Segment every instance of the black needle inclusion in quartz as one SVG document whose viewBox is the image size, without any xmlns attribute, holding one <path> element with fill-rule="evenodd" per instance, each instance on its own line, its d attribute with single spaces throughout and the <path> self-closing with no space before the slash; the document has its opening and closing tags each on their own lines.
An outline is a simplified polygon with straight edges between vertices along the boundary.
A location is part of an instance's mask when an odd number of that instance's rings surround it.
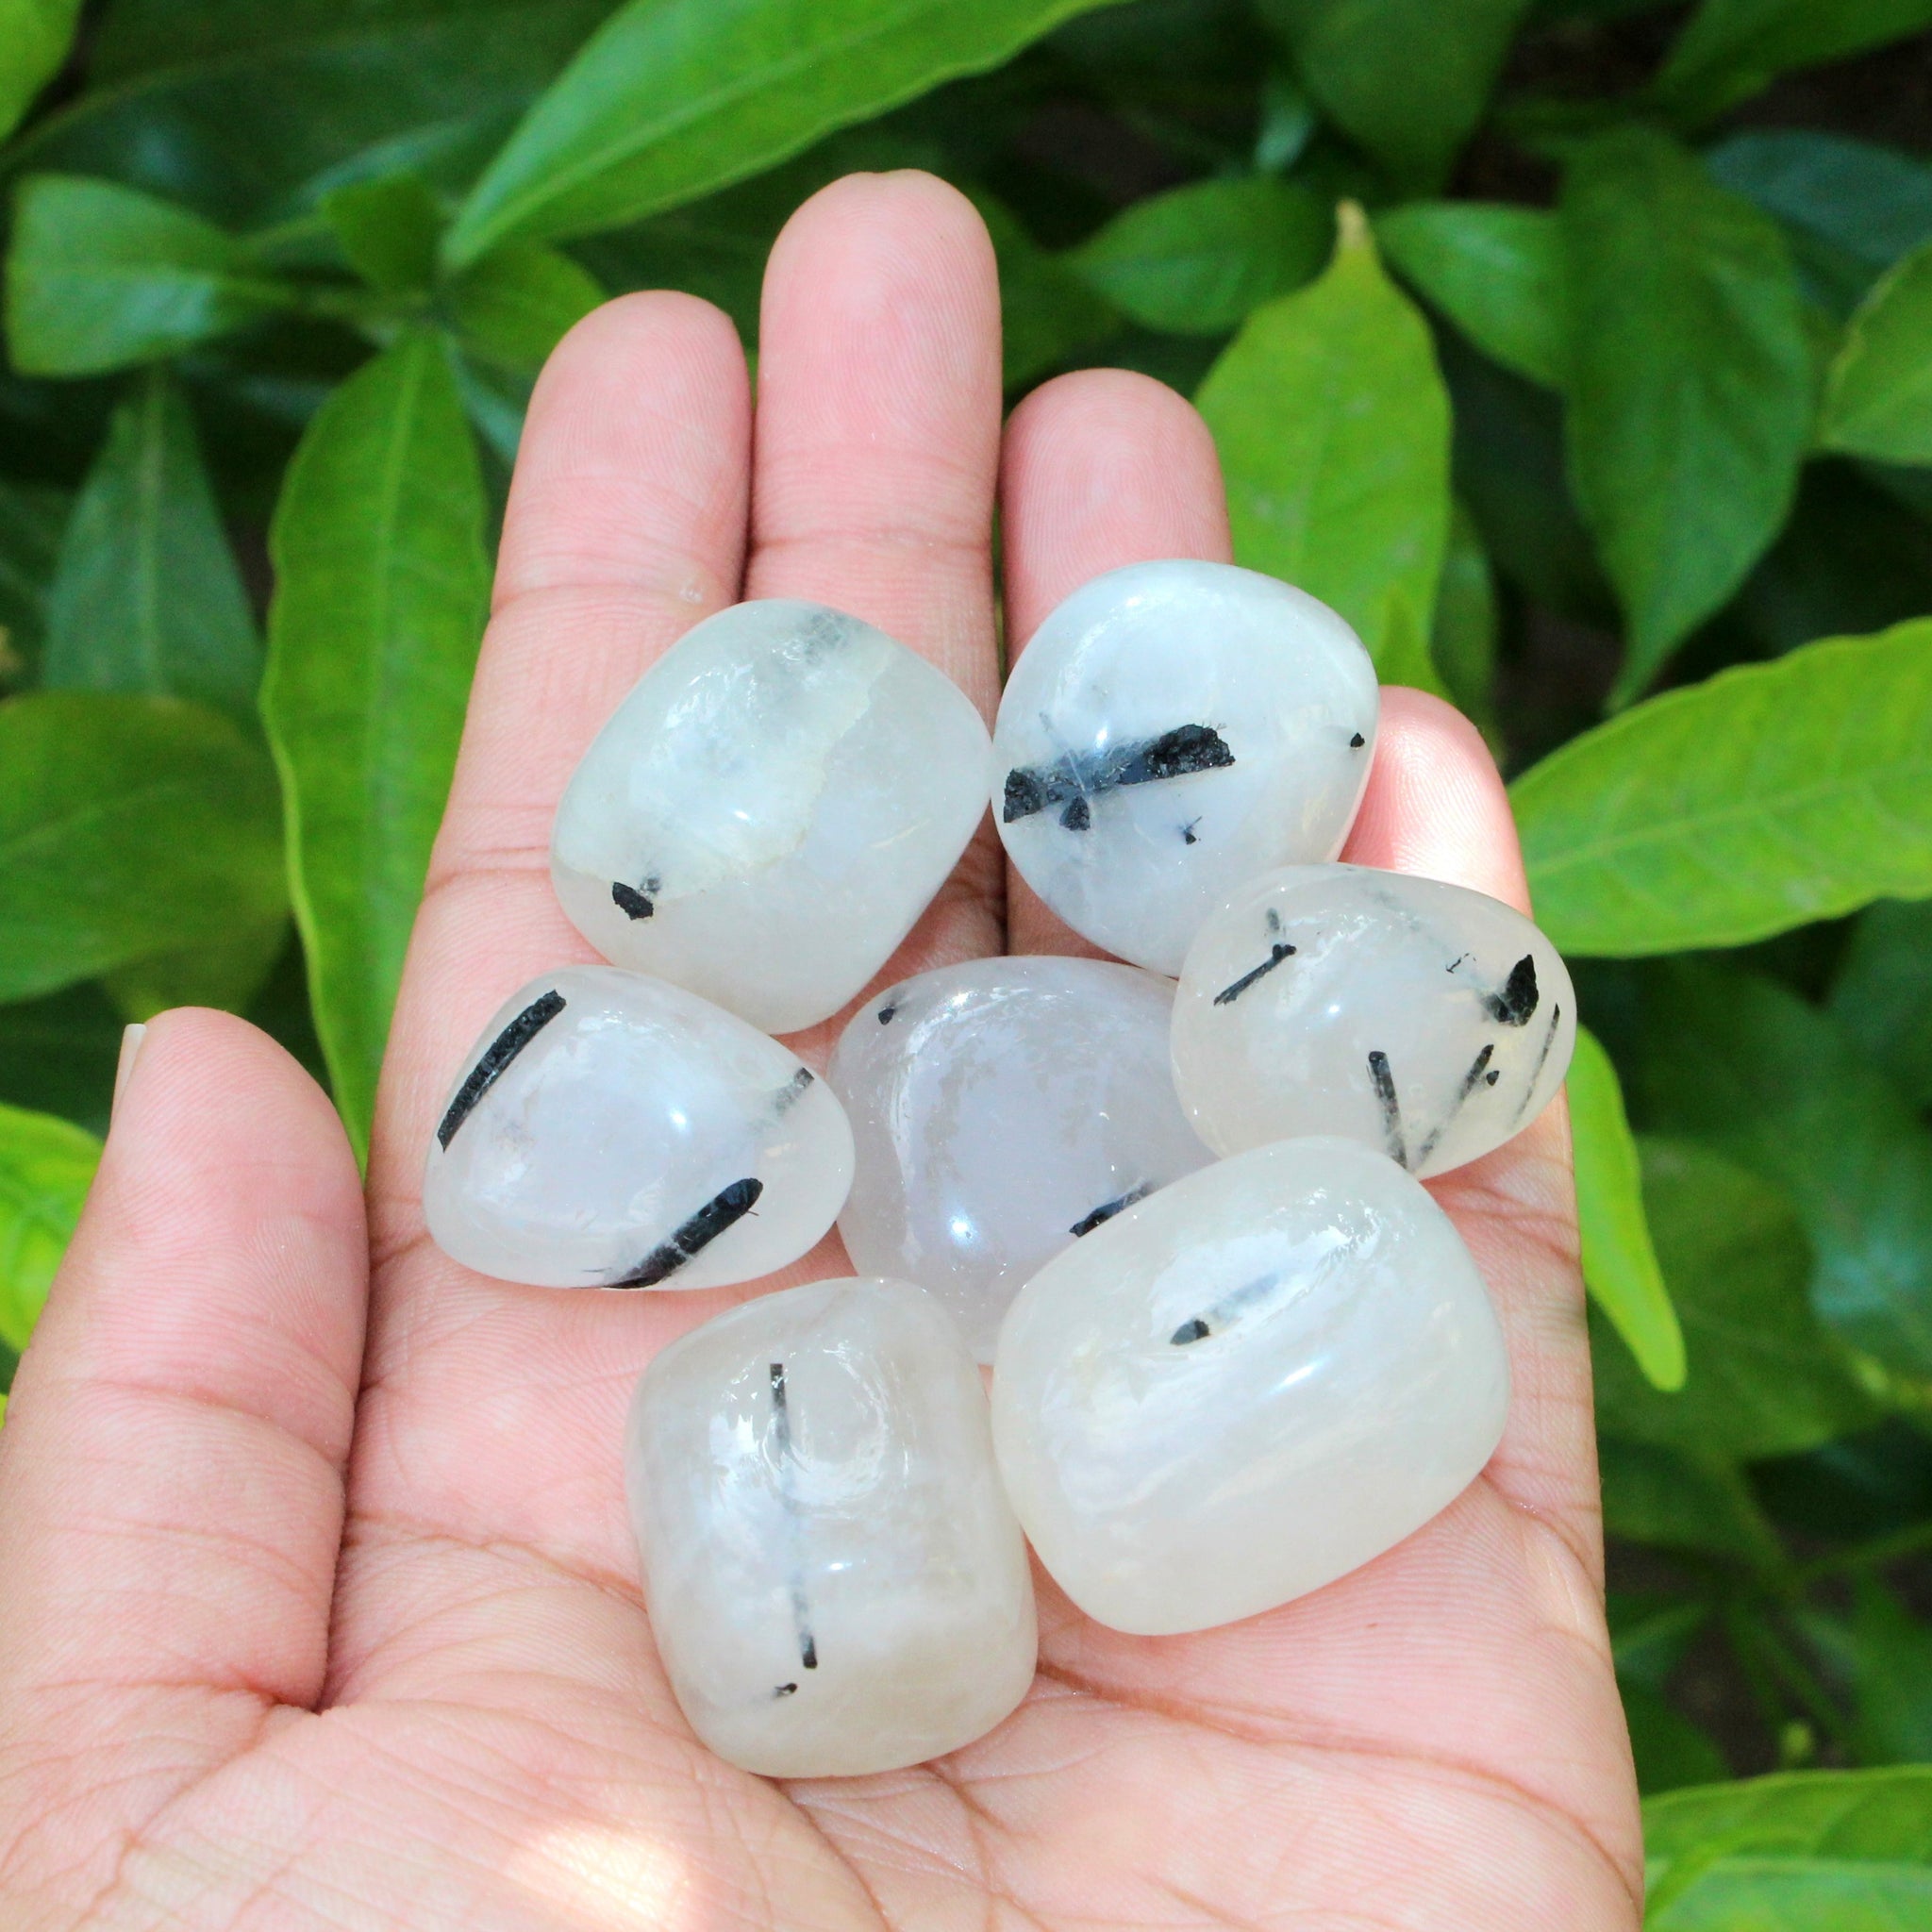
<svg viewBox="0 0 1932 1932">
<path fill-rule="evenodd" d="M 1131 1206 L 1149 1195 L 1154 1190 L 1153 1183 L 1144 1183 L 1096 1208 L 1070 1227 L 1069 1232 L 1077 1238 L 1087 1235 Z"/>
<path fill-rule="evenodd" d="M 751 1210 L 763 1191 L 763 1183 L 754 1176 L 732 1182 L 677 1228 L 668 1240 L 651 1252 L 636 1270 L 608 1285 L 615 1288 L 651 1287 L 669 1277 Z"/>
<path fill-rule="evenodd" d="M 1538 1009 L 1540 996 L 1533 956 L 1524 956 L 1513 966 L 1502 991 L 1482 994 L 1483 1007 L 1491 1018 L 1503 1025 L 1524 1026 Z"/>
<path fill-rule="evenodd" d="M 1150 739 L 1129 742 L 1099 752 L 1068 753 L 1047 764 L 1010 769 L 1005 781 L 1003 817 L 1007 824 L 1056 807 L 1062 807 L 1059 823 L 1068 830 L 1084 831 L 1091 827 L 1091 799 L 1121 787 L 1164 780 L 1234 765 L 1235 756 L 1216 728 L 1189 723 Z"/>
<path fill-rule="evenodd" d="M 482 1055 L 455 1095 L 437 1131 L 438 1141 L 444 1150 L 476 1104 L 535 1036 L 566 1007 L 564 997 L 553 989 L 533 1001 L 504 1027 Z"/>
</svg>

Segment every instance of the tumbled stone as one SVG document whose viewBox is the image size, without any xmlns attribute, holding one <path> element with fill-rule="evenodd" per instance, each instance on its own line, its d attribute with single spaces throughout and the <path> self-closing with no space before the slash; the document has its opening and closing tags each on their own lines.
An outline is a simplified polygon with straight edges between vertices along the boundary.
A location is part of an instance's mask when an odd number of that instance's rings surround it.
<svg viewBox="0 0 1932 1932">
<path fill-rule="evenodd" d="M 791 600 L 760 600 L 733 607 L 696 625 L 639 681 L 584 756 L 558 806 L 552 843 L 552 879 L 566 914 L 605 958 L 691 989 L 772 1033 L 791 1032 L 830 1017 L 882 967 L 946 878 L 982 817 L 991 752 L 986 728 L 974 706 L 943 674 L 871 625 L 821 606 Z"/>
<path fill-rule="evenodd" d="M 1089 941 L 1134 963 L 1173 975 L 1201 922 L 1244 878 L 1284 863 L 1332 858 L 1341 849 L 1366 784 L 1377 729 L 1378 691 L 1372 661 L 1350 627 L 1326 606 L 1275 579 L 1233 566 L 1176 559 L 1133 565 L 1095 577 L 1050 613 L 1017 661 L 1005 691 L 994 734 L 993 811 L 1011 861 L 1052 910 Z"/>
<path fill-rule="evenodd" d="M 1384 1157 L 1346 1140 L 1323 1137 L 1275 1142 L 1202 1170 L 1130 1209 L 1047 1264 L 1012 1303 L 1001 1336 L 993 1380 L 993 1432 L 1001 1470 L 1018 1515 L 1043 1565 L 1080 1609 L 1115 1629 L 1157 1636 L 1205 1628 L 1256 1614 L 1317 1589 L 1396 1545 L 1450 1503 L 1480 1471 L 1501 1437 L 1509 1387 L 1503 1340 L 1481 1278 L 1451 1223 L 1418 1182 Z"/>
<path fill-rule="evenodd" d="M 569 967 L 528 983 L 497 1012 L 459 1074 L 428 1152 L 423 1204 L 431 1236 L 454 1258 L 486 1274 L 523 1283 L 558 1287 L 705 1288 L 757 1278 L 803 1256 L 832 1225 L 852 1178 L 852 1134 L 837 1098 L 792 1054 L 731 1014 L 677 987 L 609 967 Z"/>
<path fill-rule="evenodd" d="M 1174 1009 L 1172 1062 L 1181 1100 L 1203 1140 L 1223 1155 L 1291 1136 L 1338 1132 L 1378 1148 L 1420 1176 L 1440 1174 L 1485 1155 L 1531 1124 L 1561 1085 L 1574 1042 L 1576 1000 L 1561 958 L 1531 921 L 1488 895 L 1443 882 L 1364 867 L 1334 865 L 1289 868 L 1248 882 L 1202 929 L 1188 956 Z"/>
<path fill-rule="evenodd" d="M 1048 1258 L 1129 1205 L 1212 1158 L 1181 1114 L 1168 1065 L 1174 983 L 1132 967 L 1073 958 L 985 958 L 914 976 L 869 1001 L 848 1024 L 826 1073 L 854 1126 L 856 1178 L 839 1224 L 856 1268 L 916 1280 L 952 1312 L 980 1360 L 991 1361 L 1000 1320 L 1014 1293 Z"/>
<path fill-rule="evenodd" d="M 1035 1666 L 1036 1615 L 1024 1544 L 994 1468 L 981 1376 L 949 1319 L 919 1288 L 896 1280 L 825 1281 L 757 1299 L 708 1323 L 659 1353 L 640 1383 L 627 1428 L 626 1480 L 653 1633 L 678 1703 L 701 1740 L 732 1765 L 776 1777 L 859 1774 L 919 1763 L 966 1745 L 1000 1723 L 1027 1692 Z"/>
</svg>

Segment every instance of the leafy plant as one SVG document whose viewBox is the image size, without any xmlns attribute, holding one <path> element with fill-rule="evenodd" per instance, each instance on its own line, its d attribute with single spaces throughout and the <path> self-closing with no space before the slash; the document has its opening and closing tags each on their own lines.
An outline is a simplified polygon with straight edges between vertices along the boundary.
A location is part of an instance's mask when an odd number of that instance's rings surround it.
<svg viewBox="0 0 1932 1932">
<path fill-rule="evenodd" d="M 1241 560 L 1303 583 L 1358 626 L 1386 677 L 1454 694 L 1509 772 L 1541 919 L 1576 962 L 1588 1021 L 1571 1079 L 1620 1675 L 1650 1802 L 1651 1922 L 1674 1929 L 1916 1924 L 1932 1905 L 1932 157 L 1867 135 L 1908 121 L 1932 0 L 0 0 L 7 355 L 0 429 L 0 1345 L 23 1346 L 99 1151 L 121 1021 L 187 998 L 244 1008 L 324 1073 L 358 1142 L 458 736 L 485 601 L 489 549 L 531 382 L 551 346 L 608 291 L 675 285 L 717 300 L 753 341 L 762 259 L 791 208 L 848 167 L 925 165 L 958 182 L 986 215 L 1001 268 L 1012 394 L 1066 366 L 1118 359 L 1194 392 L 1221 447 Z"/>
</svg>

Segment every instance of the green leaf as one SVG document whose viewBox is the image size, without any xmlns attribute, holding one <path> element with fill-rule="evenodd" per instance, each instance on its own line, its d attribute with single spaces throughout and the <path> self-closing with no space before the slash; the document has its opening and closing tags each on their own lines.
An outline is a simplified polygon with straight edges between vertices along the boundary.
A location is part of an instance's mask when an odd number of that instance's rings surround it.
<svg viewBox="0 0 1932 1932">
<path fill-rule="evenodd" d="M 46 603 L 61 536 L 71 511 L 71 499 L 62 491 L 0 479 L 0 687 L 28 677 L 39 659 L 46 619 Z"/>
<path fill-rule="evenodd" d="M 1376 238 L 1393 267 L 1476 346 L 1503 366 L 1546 388 L 1561 389 L 1568 339 L 1563 306 L 1563 257 L 1557 217 L 1547 212 L 1515 206 L 1464 201 L 1412 203 L 1382 213 L 1375 220 Z"/>
<path fill-rule="evenodd" d="M 263 988 L 289 938 L 289 920 L 284 913 L 226 941 L 141 959 L 105 974 L 101 983 L 124 1019 L 142 1023 L 169 1008 L 189 1004 L 242 1012 Z"/>
<path fill-rule="evenodd" d="M 1932 464 L 1932 242 L 1903 259 L 1878 282 L 1854 316 L 1827 379 L 1818 440 L 1824 447 L 1899 464 Z"/>
<path fill-rule="evenodd" d="M 142 692 L 198 699 L 254 724 L 261 659 L 249 606 L 203 464 L 192 417 L 171 379 L 158 369 L 144 376 L 113 416 L 108 439 L 75 504 L 50 593 L 42 680 L 50 688 Z"/>
<path fill-rule="evenodd" d="M 100 1157 L 101 1141 L 81 1128 L 53 1116 L 0 1104 L 0 1340 L 16 1352 L 25 1350 L 85 1200 Z"/>
<path fill-rule="evenodd" d="M 1512 792 L 1541 924 L 1565 953 L 1625 957 L 1740 944 L 1852 909 L 1878 897 L 1932 894 L 1932 620 L 1921 619 L 1869 638 L 1823 640 L 1768 664 L 1742 666 L 1653 699 L 1563 746 L 1515 782 Z"/>
<path fill-rule="evenodd" d="M 1894 1594 L 1872 1575 L 1857 1577 L 1849 1631 L 1857 1755 L 1866 1765 L 1932 1761 L 1932 1628 L 1909 1612 Z"/>
<path fill-rule="evenodd" d="M 1570 458 L 1574 487 L 1629 620 L 1627 656 L 1612 694 L 1618 704 L 1637 696 L 1689 631 L 1725 602 L 1776 534 L 1790 508 L 1811 425 L 1814 373 L 1789 250 L 1774 222 L 1714 184 L 1691 157 L 1660 134 L 1631 125 L 1579 147 L 1565 180 L 1559 218 L 1568 291 Z"/>
<path fill-rule="evenodd" d="M 1645 1139 L 1642 1148 L 1642 1190 L 1662 1271 L 1683 1327 L 1676 1362 L 1690 1371 L 1677 1394 L 1662 1394 L 1645 1383 L 1594 1319 L 1597 1408 L 1601 1425 L 1612 1435 L 1742 1460 L 1799 1452 L 1874 1422 L 1877 1411 L 1857 1385 L 1835 1339 L 1821 1326 L 1807 1300 L 1811 1253 L 1790 1200 L 1757 1175 L 1696 1142 Z"/>
<path fill-rule="evenodd" d="M 1681 1389 L 1686 1375 L 1685 1340 L 1652 1241 L 1636 1142 L 1630 1132 L 1615 1068 L 1593 1035 L 1579 1026 L 1567 1083 L 1574 1137 L 1583 1272 L 1591 1294 L 1620 1334 L 1645 1378 L 1658 1390 Z M 1609 1352 L 1599 1350 L 1599 1377 L 1603 1375 Z M 1800 1250 L 1800 1287 L 1809 1258 Z"/>
<path fill-rule="evenodd" d="M 1739 1471 L 1722 1458 L 1618 1438 L 1604 1432 L 1598 1444 L 1605 1526 L 1611 1535 L 1660 1548 L 1684 1550 L 1733 1559 L 1757 1571 L 1776 1571 L 1784 1561 L 1781 1546 Z"/>
<path fill-rule="evenodd" d="M 1431 641 L 1431 655 L 1448 695 L 1496 743 L 1493 697 L 1498 625 L 1496 589 L 1481 536 L 1466 506 L 1458 499 L 1453 503 L 1449 539 L 1440 580 Z"/>
<path fill-rule="evenodd" d="M 567 331 L 604 301 L 604 291 L 591 274 L 560 252 L 541 242 L 509 242 L 454 277 L 443 295 L 451 319 L 467 350 L 509 368 L 531 372 L 538 370 Z"/>
<path fill-rule="evenodd" d="M 1915 32 L 1932 21 L 1932 0 L 1705 0 L 1673 47 L 1652 88 L 1655 97 L 1681 118 L 1695 121 L 1709 119 L 1764 89 L 1782 73 L 1841 58 Z"/>
<path fill-rule="evenodd" d="M 1209 372 L 1197 399 L 1221 452 L 1238 561 L 1296 584 L 1336 608 L 1359 633 L 1384 680 L 1442 689 L 1426 648 L 1450 523 L 1448 403 L 1424 322 L 1382 271 L 1360 211 L 1345 204 L 1335 258 L 1317 283 L 1257 309 Z"/>
<path fill-rule="evenodd" d="M 1404 182 L 1430 189 L 1439 184 L 1462 144 L 1476 128 L 1528 0 L 1461 0 L 1446 9 L 1438 0 L 1258 0 L 1258 11 L 1289 46 L 1300 76 L 1330 118 Z"/>
<path fill-rule="evenodd" d="M 1148 197 L 1126 208 L 1066 258 L 1088 284 L 1130 319 L 1145 327 L 1181 334 L 1220 334 L 1235 327 L 1260 304 L 1300 287 L 1321 270 L 1334 237 L 1332 214 L 1307 189 L 1263 175 L 1197 182 Z"/>
<path fill-rule="evenodd" d="M 1705 167 L 1721 185 L 1748 198 L 1785 222 L 1797 238 L 1800 259 L 1848 308 L 1881 272 L 1932 237 L 1932 165 L 1903 152 L 1810 129 L 1749 129 L 1727 139 L 1704 156 Z"/>
<path fill-rule="evenodd" d="M 366 1147 L 375 1083 L 403 959 L 455 758 L 488 592 L 482 479 L 454 378 L 438 341 L 413 332 L 361 370 L 327 402 L 304 437 L 277 506 L 270 544 L 277 575 L 262 705 L 288 806 L 291 889 L 308 958 L 316 1020 L 339 1105 L 358 1148 Z"/>
<path fill-rule="evenodd" d="M 1645 1801 L 1644 1824 L 1651 1932 L 1900 1932 L 1924 1923 L 1932 1864 L 1932 1770 L 1806 1771 L 1674 1792 Z"/>
<path fill-rule="evenodd" d="M 443 217 L 436 197 L 418 176 L 405 173 L 353 182 L 325 193 L 321 202 L 322 214 L 338 241 L 348 262 L 372 288 L 390 294 L 426 291 L 435 278 Z"/>
<path fill-rule="evenodd" d="M 0 0 L 0 137 L 11 131 L 43 86 L 63 64 L 74 36 L 79 11 L 79 0 Z"/>
<path fill-rule="evenodd" d="M 50 691 L 28 694 L 0 706 L 0 1000 L 25 999 L 163 952 L 223 942 L 273 922 L 287 906 L 274 774 L 260 747 L 229 718 L 177 700 L 93 692 Z"/>
<path fill-rule="evenodd" d="M 472 192 L 445 245 L 451 263 L 465 266 L 512 235 L 554 240 L 619 225 L 747 176 L 802 149 L 823 134 L 910 99 L 951 77 L 994 66 L 1053 26 L 1096 4 L 1096 0 L 981 0 L 970 8 L 941 0 L 630 0 L 592 39 L 525 118 Z"/>
<path fill-rule="evenodd" d="M 1675 1709 L 1661 1694 L 1638 1685 L 1621 1684 L 1620 1688 L 1641 1791 L 1646 1794 L 1718 1781 L 1725 1776 L 1728 1769 L 1718 1746 L 1708 1735 Z"/>
<path fill-rule="evenodd" d="M 257 268 L 234 239 L 185 208 L 106 181 L 41 174 L 22 184 L 7 270 L 7 323 L 13 363 L 23 374 L 68 376 L 94 374 L 158 358 L 260 318 L 291 301 L 289 290 Z"/>
<path fill-rule="evenodd" d="M 986 223 L 995 254 L 1002 303 L 1003 384 L 1010 390 L 1028 384 L 1120 333 L 1121 315 L 1076 275 L 1064 258 L 1041 247 L 1007 206 L 976 185 L 961 184 Z"/>
<path fill-rule="evenodd" d="M 1911 1104 L 1922 1108 L 1932 1108 L 1932 899 L 1914 902 L 1883 901 L 1869 908 L 1857 920 L 1829 991 L 1829 1008 L 1837 1022 Z"/>
<path fill-rule="evenodd" d="M 610 0 L 115 0 L 91 64 L 94 86 L 71 108 L 41 125 L 18 150 L 15 164 L 112 177 L 188 204 L 230 227 L 290 217 L 348 181 L 413 171 L 434 187 L 466 189 L 526 107 L 611 8 Z"/>
<path fill-rule="evenodd" d="M 17 1107 L 54 1113 L 100 1134 L 106 1133 L 125 1021 L 95 982 L 86 982 L 39 999 L 0 1006 L 0 1098 Z"/>
<path fill-rule="evenodd" d="M 1698 1135 L 1784 1190 L 1796 1208 L 1815 1256 L 1811 1305 L 1840 1337 L 1898 1376 L 1932 1377 L 1932 1138 L 1907 1104 L 1826 1015 L 1785 988 L 1759 976 L 1675 962 L 1659 970 L 1647 999 L 1640 1079 L 1647 1117 L 1668 1132 Z"/>
</svg>

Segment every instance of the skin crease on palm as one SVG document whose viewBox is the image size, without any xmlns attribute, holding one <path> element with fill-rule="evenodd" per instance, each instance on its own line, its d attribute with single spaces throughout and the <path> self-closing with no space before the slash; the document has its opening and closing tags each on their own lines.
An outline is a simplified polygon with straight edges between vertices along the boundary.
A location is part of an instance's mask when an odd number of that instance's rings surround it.
<svg viewBox="0 0 1932 1932">
<path fill-rule="evenodd" d="M 1041 1577 L 1041 1670 L 1030 1697 L 994 1734 L 942 1762 L 881 1776 L 780 1786 L 731 1770 L 694 1742 L 668 1691 L 642 1609 L 620 1485 L 621 1420 L 641 1366 L 686 1328 L 765 1288 L 849 1271 L 835 1236 L 786 1274 L 742 1290 L 614 1296 L 513 1287 L 463 1271 L 428 1243 L 418 1208 L 422 1155 L 453 1069 L 495 1005 L 532 974 L 590 957 L 550 893 L 549 819 L 574 761 L 633 679 L 695 620 L 741 596 L 802 595 L 857 612 L 933 658 L 991 716 L 999 681 L 991 530 L 1000 508 L 1007 636 L 1018 641 L 1086 577 L 1138 558 L 1229 555 L 1212 442 L 1186 402 L 1140 375 L 1088 371 L 1036 391 L 1002 429 L 995 265 L 979 219 L 952 189 L 906 174 L 844 179 L 801 208 L 775 247 L 765 286 L 757 427 L 736 333 L 717 310 L 676 293 L 626 296 L 584 321 L 554 356 L 532 402 L 461 758 L 413 940 L 383 1078 L 365 1212 L 350 1151 L 323 1094 L 278 1047 L 233 1017 L 182 1010 L 153 1023 L 119 1101 L 99 1179 L 0 1431 L 0 1913 L 13 1928 L 700 1928 L 1237 1927 L 1624 1932 L 1640 1923 L 1641 1847 L 1634 1782 L 1604 1621 L 1590 1379 L 1563 1107 L 1501 1150 L 1430 1185 L 1468 1239 L 1506 1324 L 1516 1389 L 1507 1437 L 1484 1475 L 1438 1520 L 1358 1573 L 1274 1613 L 1186 1638 L 1129 1639 L 1088 1623 Z M 1349 858 L 1458 881 L 1524 907 L 1526 891 L 1503 790 L 1476 734 L 1440 702 L 1395 689 Z M 1085 950 L 1005 873 L 990 824 L 880 981 L 982 953 Z M 821 1067 L 838 1021 L 794 1042 Z"/>
</svg>

